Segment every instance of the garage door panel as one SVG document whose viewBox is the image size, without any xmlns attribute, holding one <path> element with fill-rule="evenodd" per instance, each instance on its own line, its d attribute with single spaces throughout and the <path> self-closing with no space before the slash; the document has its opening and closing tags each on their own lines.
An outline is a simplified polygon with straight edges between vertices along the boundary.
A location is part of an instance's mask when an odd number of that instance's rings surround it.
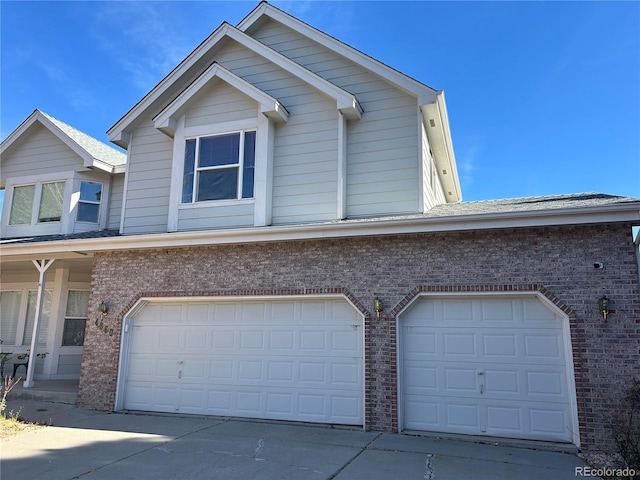
<svg viewBox="0 0 640 480">
<path fill-rule="evenodd" d="M 477 379 L 476 381 L 477 374 L 475 369 L 461 368 L 444 368 L 444 382 L 445 380 L 444 389 L 448 392 L 454 392 L 458 394 L 467 393 L 471 393 L 475 395 L 477 392 Z"/>
<path fill-rule="evenodd" d="M 524 353 L 526 357 L 538 360 L 551 361 L 556 361 L 564 363 L 564 359 L 562 354 L 563 347 L 560 342 L 561 336 L 559 331 L 549 334 L 538 334 L 526 335 L 524 339 L 525 349 Z"/>
<path fill-rule="evenodd" d="M 570 405 L 569 380 L 565 357 L 564 332 L 561 319 L 536 298 L 516 297 L 486 297 L 469 299 L 425 298 L 418 300 L 400 319 L 403 414 L 404 428 L 409 429 L 560 441 L 571 441 L 573 422 Z"/>
<path fill-rule="evenodd" d="M 445 423 L 450 426 L 454 433 L 459 433 L 463 431 L 468 431 L 468 429 L 481 430 L 480 423 L 480 407 L 474 402 L 461 400 L 455 401 L 450 401 L 445 406 L 444 410 L 445 414 Z"/>
<path fill-rule="evenodd" d="M 502 301 L 482 301 L 478 302 L 481 309 L 481 314 L 480 321 L 486 326 L 492 322 L 499 322 L 501 325 L 510 324 L 517 322 L 519 318 L 518 312 L 516 311 L 517 306 L 514 302 L 501 300 Z"/>
<path fill-rule="evenodd" d="M 497 359 L 516 359 L 518 356 L 518 340 L 516 335 L 512 334 L 486 334 L 482 336 L 483 342 L 483 351 L 485 357 L 493 357 Z"/>
<path fill-rule="evenodd" d="M 171 307 L 150 305 L 153 316 L 149 314 L 146 307 L 134 318 L 129 348 L 129 365 L 125 388 L 124 407 L 148 410 L 337 423 L 363 424 L 363 357 L 362 320 L 355 310 L 343 300 L 324 300 L 318 301 L 287 301 L 199 302 L 196 306 L 186 303 Z M 160 385 L 174 391 L 174 400 L 158 403 L 150 397 Z M 163 313 L 177 319 L 175 324 L 165 324 L 152 317 Z M 135 403 L 132 396 L 134 391 L 138 391 Z"/>
</svg>

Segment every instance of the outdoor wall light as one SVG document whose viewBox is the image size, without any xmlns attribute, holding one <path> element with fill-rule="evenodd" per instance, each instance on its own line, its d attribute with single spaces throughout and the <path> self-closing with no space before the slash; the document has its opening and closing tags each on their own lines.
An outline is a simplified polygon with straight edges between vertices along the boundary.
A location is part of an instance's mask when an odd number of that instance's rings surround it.
<svg viewBox="0 0 640 480">
<path fill-rule="evenodd" d="M 108 306 L 106 302 L 104 301 L 102 301 L 98 306 L 98 310 L 102 318 L 104 318 L 108 313 Z"/>
<path fill-rule="evenodd" d="M 610 301 L 605 294 L 598 301 L 599 311 L 600 313 L 603 317 L 606 322 L 608 316 L 610 312 Z"/>
<path fill-rule="evenodd" d="M 374 300 L 374 311 L 378 320 L 379 319 L 383 310 L 383 304 L 381 300 L 377 297 Z"/>
</svg>

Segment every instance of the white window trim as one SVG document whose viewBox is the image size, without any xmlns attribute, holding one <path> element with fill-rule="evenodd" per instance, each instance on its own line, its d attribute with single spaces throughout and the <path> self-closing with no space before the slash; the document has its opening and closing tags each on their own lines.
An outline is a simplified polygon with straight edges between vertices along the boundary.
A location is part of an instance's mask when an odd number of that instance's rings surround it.
<svg viewBox="0 0 640 480">
<path fill-rule="evenodd" d="M 68 234 L 80 231 L 100 230 L 106 228 L 108 213 L 108 204 L 110 193 L 110 182 L 106 179 L 98 178 L 91 172 L 62 171 L 62 172 L 10 178 L 6 179 L 5 194 L 2 211 L 2 222 L 0 226 L 0 236 L 5 237 L 17 237 L 33 235 L 38 236 L 43 235 Z M 37 222 L 37 217 L 39 213 L 39 206 L 43 184 L 51 182 L 65 182 L 64 197 L 60 222 Z M 81 181 L 103 184 L 98 223 L 76 221 L 80 185 Z M 10 225 L 9 220 L 13 198 L 13 191 L 15 187 L 36 184 L 32 209 L 32 223 L 28 224 Z"/>
<path fill-rule="evenodd" d="M 256 129 L 243 129 L 236 131 L 231 131 L 220 134 L 208 134 L 203 136 L 185 137 L 185 141 L 194 140 L 196 141 L 194 156 L 194 172 L 193 185 L 191 195 L 192 199 L 191 202 L 181 202 L 181 206 L 196 203 L 200 204 L 205 203 L 215 203 L 227 201 L 237 202 L 242 200 L 253 199 L 253 195 L 250 197 L 243 197 L 244 175 L 244 168 L 245 162 L 244 153 L 246 134 L 251 132 L 256 133 Z M 202 172 L 229 169 L 237 169 L 236 194 L 234 198 L 226 198 L 210 200 L 198 200 L 200 181 L 200 176 Z M 234 136 L 238 135 L 239 142 L 238 151 L 238 155 L 235 163 L 227 163 L 219 165 L 202 167 L 200 164 L 200 156 L 201 140 L 209 138 L 213 138 L 225 136 Z M 182 194 L 184 195 L 184 185 Z"/>
<path fill-rule="evenodd" d="M 71 187 L 74 176 L 74 171 L 61 172 L 24 177 L 7 178 L 5 189 L 5 199 L 3 203 L 1 237 L 14 237 L 30 235 L 40 235 L 69 233 L 73 223 L 69 214 L 71 201 Z M 43 183 L 65 182 L 64 196 L 60 221 L 50 222 L 37 222 Z M 25 224 L 9 225 L 9 219 L 13 200 L 14 188 L 27 185 L 36 185 L 32 207 L 31 223 Z"/>
<path fill-rule="evenodd" d="M 81 178 L 77 180 L 72 197 L 72 201 L 73 219 L 75 223 L 85 225 L 101 225 L 103 216 L 103 200 L 105 197 L 105 193 L 106 183 L 102 181 L 97 180 L 83 179 Z M 101 186 L 101 198 L 99 202 L 84 200 L 80 200 L 80 191 L 82 182 L 100 184 Z M 98 205 L 98 217 L 96 222 L 92 222 L 77 220 L 79 203 L 93 204 L 91 205 Z"/>
<path fill-rule="evenodd" d="M 177 120 L 173 146 L 173 158 L 168 220 L 167 228 L 168 232 L 178 232 L 179 212 L 196 208 L 213 208 L 226 205 L 254 204 L 254 226 L 260 226 L 269 225 L 271 221 L 271 186 L 274 130 L 272 122 L 262 114 L 258 107 L 255 118 L 216 124 L 186 127 L 184 114 Z M 256 130 L 254 182 L 254 196 L 250 199 L 227 199 L 185 204 L 181 203 L 184 163 L 184 156 L 186 140 L 190 138 L 237 132 L 242 130 Z"/>
</svg>

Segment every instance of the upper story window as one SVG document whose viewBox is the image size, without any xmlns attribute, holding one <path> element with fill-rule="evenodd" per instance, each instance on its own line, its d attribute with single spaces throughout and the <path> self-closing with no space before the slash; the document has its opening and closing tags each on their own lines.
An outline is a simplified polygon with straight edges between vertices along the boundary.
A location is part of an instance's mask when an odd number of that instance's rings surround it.
<svg viewBox="0 0 640 480">
<path fill-rule="evenodd" d="M 94 172 L 63 171 L 22 177 L 6 178 L 5 193 L 0 220 L 0 237 L 7 238 L 40 235 L 54 235 L 93 231 L 106 227 L 108 219 L 108 210 L 104 207 L 109 204 L 110 182 L 102 180 L 107 176 Z"/>
<path fill-rule="evenodd" d="M 79 200 L 78 200 L 76 220 L 79 222 L 97 223 L 99 218 L 100 208 L 102 193 L 102 183 L 85 181 L 81 181 L 80 184 Z"/>
<path fill-rule="evenodd" d="M 254 198 L 254 179 L 256 134 L 256 130 L 243 130 L 239 132 L 218 135 L 190 138 L 185 141 L 185 151 L 182 194 L 182 203 L 189 203 L 218 200 Z"/>
<path fill-rule="evenodd" d="M 59 222 L 61 219 L 64 197 L 65 183 L 64 181 L 40 183 L 28 185 L 14 186 L 9 219 L 9 225 L 26 225 L 38 223 L 55 222 Z M 38 209 L 34 210 L 34 204 L 38 204 Z"/>
</svg>

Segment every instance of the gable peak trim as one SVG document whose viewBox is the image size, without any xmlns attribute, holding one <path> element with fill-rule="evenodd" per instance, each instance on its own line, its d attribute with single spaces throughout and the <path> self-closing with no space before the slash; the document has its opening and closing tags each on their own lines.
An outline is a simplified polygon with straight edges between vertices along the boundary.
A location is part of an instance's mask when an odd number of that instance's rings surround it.
<svg viewBox="0 0 640 480">
<path fill-rule="evenodd" d="M 284 11 L 272 5 L 266 1 L 262 1 L 242 20 L 238 23 L 237 28 L 245 32 L 265 16 L 292 29 L 305 36 L 321 44 L 378 75 L 410 94 L 417 96 L 420 106 L 436 102 L 437 90 L 412 78 L 351 46 L 320 30 Z"/>
<path fill-rule="evenodd" d="M 270 119 L 276 122 L 287 122 L 290 114 L 279 101 L 233 73 L 216 62 L 215 62 L 206 70 L 171 103 L 153 119 L 155 128 L 161 131 L 170 137 L 174 137 L 178 119 L 192 97 L 208 85 L 213 79 L 218 78 L 251 98 L 260 104 L 260 112 Z"/>
<path fill-rule="evenodd" d="M 107 131 L 110 141 L 126 149 L 130 140 L 130 133 L 138 118 L 151 109 L 171 87 L 178 80 L 189 72 L 209 51 L 226 38 L 230 38 L 297 77 L 332 98 L 336 100 L 338 109 L 347 119 L 354 120 L 360 119 L 364 111 L 356 97 L 348 92 L 258 41 L 225 21 L 220 26 L 134 106 L 113 126 Z M 160 108 L 166 108 L 165 104 Z"/>
<path fill-rule="evenodd" d="M 72 137 L 70 133 L 78 137 L 84 142 L 88 142 L 102 152 L 107 151 L 111 160 L 121 156 L 126 158 L 124 154 L 118 151 L 83 132 L 47 114 L 36 108 L 0 145 L 0 154 L 4 156 L 17 147 L 23 137 L 28 134 L 31 127 L 37 123 L 43 126 L 83 160 L 83 165 L 88 168 L 94 168 L 112 174 L 121 170 L 120 166 L 126 162 L 122 159 L 118 159 L 116 163 L 111 163 L 108 159 L 100 158 L 99 152 L 91 152 L 84 147 L 78 139 Z"/>
</svg>

